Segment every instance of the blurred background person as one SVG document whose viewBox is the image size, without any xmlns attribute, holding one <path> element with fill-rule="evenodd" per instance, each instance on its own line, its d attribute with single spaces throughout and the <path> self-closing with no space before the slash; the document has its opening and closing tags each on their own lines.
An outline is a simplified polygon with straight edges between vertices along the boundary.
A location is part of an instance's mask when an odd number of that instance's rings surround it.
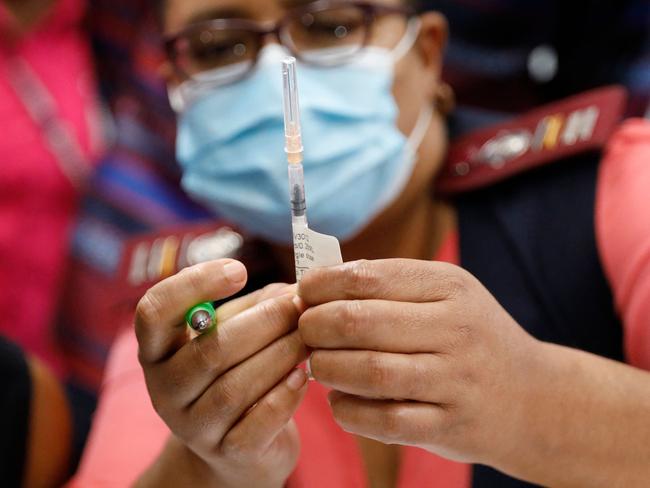
<svg viewBox="0 0 650 488">
<path fill-rule="evenodd" d="M 77 213 L 78 203 L 103 148 L 104 119 L 101 114 L 89 40 L 84 26 L 85 0 L 7 0 L 0 3 L 0 205 L 0 335 L 4 337 L 0 354 L 3 403 L 1 482 L 6 486 L 58 486 L 69 472 L 74 456 L 72 443 L 75 421 L 60 382 L 67 380 L 68 366 L 56 329 L 56 318 L 65 280 L 71 234 Z"/>
<path fill-rule="evenodd" d="M 81 0 L 8 0 L 0 3 L 0 154 L 2 162 L 0 176 L 0 333 L 15 341 L 27 351 L 41 359 L 61 377 L 65 374 L 64 360 L 55 338 L 54 321 L 66 266 L 70 233 L 76 213 L 78 200 L 101 148 L 100 121 L 94 72 L 89 45 L 81 27 L 85 2 Z"/>
</svg>

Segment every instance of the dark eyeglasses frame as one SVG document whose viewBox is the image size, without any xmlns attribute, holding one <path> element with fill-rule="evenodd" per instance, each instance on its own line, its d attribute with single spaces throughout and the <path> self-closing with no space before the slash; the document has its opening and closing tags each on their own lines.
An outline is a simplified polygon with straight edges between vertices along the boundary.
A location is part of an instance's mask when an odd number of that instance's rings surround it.
<svg viewBox="0 0 650 488">
<path fill-rule="evenodd" d="M 184 79 L 192 78 L 178 66 L 178 42 L 192 34 L 207 28 L 222 30 L 230 29 L 249 32 L 255 35 L 258 47 L 257 54 L 246 74 L 254 69 L 259 57 L 259 52 L 266 36 L 273 36 L 299 60 L 307 64 L 323 65 L 301 55 L 300 51 L 296 48 L 287 32 L 290 22 L 306 14 L 315 13 L 339 7 L 352 6 L 360 9 L 364 12 L 365 30 L 365 37 L 360 45 L 359 50 L 367 46 L 372 32 L 371 27 L 375 20 L 382 16 L 393 14 L 400 14 L 410 18 L 417 14 L 414 9 L 406 6 L 397 6 L 381 4 L 369 1 L 323 0 L 318 0 L 311 3 L 288 10 L 282 18 L 275 22 L 269 23 L 263 23 L 245 19 L 213 19 L 195 23 L 172 35 L 165 36 L 164 41 L 165 52 L 178 75 Z M 349 60 L 345 59 L 335 64 L 343 64 Z M 351 53 L 351 59 L 355 53 Z M 334 64 L 326 64 L 330 67 Z"/>
</svg>

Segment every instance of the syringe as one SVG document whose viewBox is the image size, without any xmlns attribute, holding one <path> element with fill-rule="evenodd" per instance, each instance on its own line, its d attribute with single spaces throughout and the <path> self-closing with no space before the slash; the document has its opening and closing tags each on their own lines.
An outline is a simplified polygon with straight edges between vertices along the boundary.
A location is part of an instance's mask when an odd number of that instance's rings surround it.
<svg viewBox="0 0 650 488">
<path fill-rule="evenodd" d="M 315 267 L 336 265 L 342 263 L 341 251 L 338 241 L 335 237 L 320 234 L 309 229 L 307 224 L 303 161 L 303 151 L 298 96 L 296 69 L 296 59 L 292 57 L 287 57 L 282 64 L 285 137 L 285 152 L 287 153 L 292 224 L 296 277 L 298 283 L 306 271 Z"/>
<path fill-rule="evenodd" d="M 304 184 L 303 159 L 303 149 L 301 131 L 297 84 L 296 69 L 296 60 L 293 56 L 283 60 L 282 66 L 285 134 L 285 150 L 287 154 L 291 201 L 292 223 L 307 224 L 306 215 L 306 205 Z"/>
</svg>

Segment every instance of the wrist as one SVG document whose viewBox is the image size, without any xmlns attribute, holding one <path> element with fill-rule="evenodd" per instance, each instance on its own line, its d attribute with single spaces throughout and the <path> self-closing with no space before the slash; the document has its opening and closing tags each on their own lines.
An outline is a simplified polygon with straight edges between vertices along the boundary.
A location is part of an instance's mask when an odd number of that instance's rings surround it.
<svg viewBox="0 0 650 488">
<path fill-rule="evenodd" d="M 170 436 L 163 450 L 154 462 L 135 484 L 135 488 L 189 486 L 220 487 L 222 486 L 206 462 L 200 458 L 174 436 Z"/>
<path fill-rule="evenodd" d="M 539 446 L 546 436 L 539 437 L 551 426 L 545 425 L 553 415 L 548 415 L 548 400 L 555 396 L 553 389 L 557 382 L 557 373 L 553 356 L 557 353 L 551 345 L 530 337 L 528 342 L 518 349 L 518 353 L 511 366 L 512 373 L 504 398 L 506 403 L 497 402 L 498 419 L 492 425 L 492 435 L 486 450 L 486 458 L 479 461 L 515 476 L 528 469 L 522 466 L 534 460 L 535 456 L 531 456 L 534 446 Z"/>
<path fill-rule="evenodd" d="M 135 485 L 135 488 L 145 488 L 154 487 L 159 488 L 185 486 L 200 486 L 208 488 L 239 488 L 243 486 L 254 486 L 262 488 L 281 488 L 286 485 L 286 480 L 274 480 L 274 476 L 257 476 L 254 480 L 250 478 L 251 470 L 227 469 L 227 476 L 221 476 L 218 471 L 174 436 L 170 436 L 163 450 L 154 463 L 141 477 Z M 237 476 L 235 472 L 244 472 L 247 477 Z"/>
<path fill-rule="evenodd" d="M 579 368 L 578 359 L 571 354 L 577 352 L 554 344 L 535 340 L 535 346 L 528 354 L 528 358 L 519 376 L 519 394 L 517 406 L 512 410 L 511 423 L 507 433 L 510 439 L 505 450 L 501 451 L 493 466 L 511 476 L 544 485 L 553 484 L 549 476 L 549 465 L 556 466 L 555 458 L 565 450 L 563 444 L 567 431 L 572 425 L 571 418 L 574 413 L 570 407 L 573 383 L 567 380 L 573 376 Z M 563 465 L 561 469 L 570 469 Z"/>
</svg>

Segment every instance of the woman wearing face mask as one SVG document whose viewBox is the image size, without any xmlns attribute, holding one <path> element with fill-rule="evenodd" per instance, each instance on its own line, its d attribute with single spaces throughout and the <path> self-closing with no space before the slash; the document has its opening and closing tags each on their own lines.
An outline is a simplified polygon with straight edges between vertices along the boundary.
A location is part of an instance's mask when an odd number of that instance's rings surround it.
<svg viewBox="0 0 650 488">
<path fill-rule="evenodd" d="M 306 185 L 310 221 L 315 230 L 339 236 L 347 265 L 307 273 L 298 289 L 276 284 L 221 306 L 217 331 L 193 338 L 182 322 L 186 309 L 199 302 L 224 299 L 244 288 L 248 274 L 240 262 L 225 260 L 200 264 L 156 285 L 141 299 L 136 312 L 136 339 L 127 335 L 117 344 L 89 450 L 76 483 L 91 487 L 94 479 L 118 486 L 139 478 L 138 486 L 470 486 L 525 486 L 524 481 L 555 486 L 642 486 L 648 479 L 650 379 L 644 372 L 592 354 L 627 360 L 639 366 L 650 366 L 650 348 L 645 337 L 650 292 L 648 210 L 641 196 L 650 176 L 639 162 L 648 154 L 648 124 L 630 121 L 610 142 L 608 157 L 601 166 L 585 152 L 609 137 L 621 95 L 610 89 L 549 109 L 475 137 L 450 152 L 457 180 L 442 169 L 447 147 L 444 116 L 452 97 L 438 77 L 446 30 L 444 18 L 433 12 L 414 14 L 410 5 L 397 1 L 355 2 L 205 1 L 169 0 L 162 9 L 168 40 L 170 96 L 179 116 L 178 149 L 184 189 L 253 235 L 270 243 L 280 278 L 289 281 L 293 272 L 283 140 L 279 62 L 288 51 L 297 56 L 304 132 Z M 548 165 L 528 178 L 508 163 L 526 161 L 521 142 L 551 151 L 550 116 L 562 108 L 569 118 L 561 140 L 578 159 L 548 166 L 560 153 L 534 157 L 527 164 Z M 433 179 L 440 174 L 446 191 L 467 189 L 454 206 L 432 196 Z M 627 338 L 610 304 L 597 253 L 601 253 Z M 474 152 L 493 164 L 471 165 L 461 158 L 479 140 Z M 463 264 L 489 284 L 492 294 L 469 272 L 431 259 Z M 296 367 L 310 355 L 309 367 L 316 381 L 308 386 L 305 372 Z M 598 246 L 593 236 L 593 200 L 597 208 Z M 622 215 L 634 216 L 639 225 L 625 225 Z M 149 396 L 135 360 L 136 351 L 143 369 Z M 485 465 L 474 468 L 442 459 Z M 150 400 L 167 427 L 151 411 Z"/>
</svg>

